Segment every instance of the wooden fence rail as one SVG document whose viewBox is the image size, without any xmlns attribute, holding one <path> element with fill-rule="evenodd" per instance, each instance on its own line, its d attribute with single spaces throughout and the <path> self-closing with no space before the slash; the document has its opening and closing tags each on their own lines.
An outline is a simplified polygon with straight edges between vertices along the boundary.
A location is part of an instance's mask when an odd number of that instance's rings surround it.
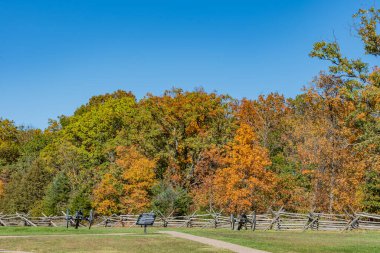
<svg viewBox="0 0 380 253">
<path fill-rule="evenodd" d="M 309 230 L 322 231 L 347 231 L 360 229 L 365 230 L 380 230 L 380 215 L 361 212 L 350 214 L 329 214 L 312 212 L 308 213 L 292 213 L 282 209 L 261 214 L 251 213 L 245 216 L 247 221 L 243 229 L 258 230 L 292 230 L 305 231 Z M 198 214 L 194 213 L 186 216 L 174 216 L 172 213 L 166 216 L 157 211 L 157 216 L 154 227 L 193 228 L 223 228 L 236 229 L 239 222 L 239 218 L 232 215 L 226 216 L 219 213 L 210 212 L 206 214 Z M 48 216 L 44 214 L 40 217 L 34 217 L 27 214 L 15 213 L 17 214 L 4 214 L 0 213 L 0 226 L 39 226 L 62 227 L 66 226 L 66 216 Z M 138 216 L 137 214 L 101 216 L 96 217 L 94 227 L 135 227 Z"/>
</svg>

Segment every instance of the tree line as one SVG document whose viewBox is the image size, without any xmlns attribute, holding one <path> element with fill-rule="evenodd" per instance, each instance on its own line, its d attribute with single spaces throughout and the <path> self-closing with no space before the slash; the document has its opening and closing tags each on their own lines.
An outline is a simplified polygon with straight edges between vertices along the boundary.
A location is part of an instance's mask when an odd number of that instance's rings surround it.
<svg viewBox="0 0 380 253">
<path fill-rule="evenodd" d="M 165 213 L 185 214 L 195 210 L 215 209 L 235 213 L 251 210 L 266 211 L 268 207 L 285 206 L 287 210 L 304 212 L 312 210 L 324 212 L 340 212 L 350 208 L 380 213 L 380 68 L 368 64 L 359 59 L 351 59 L 342 55 L 339 43 L 322 41 L 315 43 L 309 56 L 330 62 L 329 70 L 322 72 L 294 98 L 287 98 L 277 93 L 262 95 L 255 99 L 235 99 L 228 95 L 206 92 L 202 89 L 187 91 L 174 88 L 158 96 L 150 94 L 139 100 L 130 92 L 119 90 L 113 93 L 92 97 L 87 104 L 81 106 L 70 116 L 61 116 L 56 120 L 49 120 L 49 126 L 44 130 L 18 126 L 8 119 L 0 118 L 0 211 L 5 212 L 21 212 L 58 214 L 67 208 L 87 210 L 94 207 L 99 214 L 134 213 L 155 209 Z M 365 54 L 375 57 L 380 56 L 380 37 L 377 26 L 380 22 L 380 9 L 371 8 L 358 11 L 354 16 L 356 32 L 362 41 Z"/>
</svg>

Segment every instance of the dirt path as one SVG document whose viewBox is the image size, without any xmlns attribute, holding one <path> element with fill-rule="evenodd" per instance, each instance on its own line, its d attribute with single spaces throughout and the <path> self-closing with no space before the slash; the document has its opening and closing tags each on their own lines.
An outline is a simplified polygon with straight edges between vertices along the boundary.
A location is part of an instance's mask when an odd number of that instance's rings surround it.
<svg viewBox="0 0 380 253">
<path fill-rule="evenodd" d="M 160 233 L 168 234 L 175 237 L 181 238 L 198 242 L 212 246 L 219 248 L 230 250 L 230 251 L 240 253 L 268 253 L 270 252 L 258 250 L 234 244 L 222 241 L 203 237 L 192 235 L 184 233 L 172 231 L 160 231 Z"/>
</svg>

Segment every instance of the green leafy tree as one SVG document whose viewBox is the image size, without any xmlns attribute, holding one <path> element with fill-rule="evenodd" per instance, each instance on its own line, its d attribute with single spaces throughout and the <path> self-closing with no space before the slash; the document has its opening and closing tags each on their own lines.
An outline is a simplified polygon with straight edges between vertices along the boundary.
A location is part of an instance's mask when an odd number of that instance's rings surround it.
<svg viewBox="0 0 380 253">
<path fill-rule="evenodd" d="M 63 172 L 59 172 L 54 178 L 47 188 L 42 204 L 44 212 L 48 214 L 61 214 L 61 211 L 67 210 L 68 202 L 70 197 L 71 189 L 71 185 L 68 176 Z"/>
<path fill-rule="evenodd" d="M 42 160 L 36 159 L 32 164 L 24 173 L 18 172 L 12 175 L 11 180 L 5 187 L 4 201 L 2 205 L 5 211 L 10 212 L 27 212 L 31 210 L 42 200 L 45 195 L 45 191 L 49 183 L 52 178 L 52 174 L 44 168 Z"/>
<path fill-rule="evenodd" d="M 167 215 L 173 212 L 174 215 L 183 215 L 187 213 L 189 209 L 192 202 L 191 198 L 185 189 L 181 188 L 175 188 L 169 183 L 162 181 L 153 188 L 154 197 L 152 201 L 152 207 L 157 210 Z"/>
</svg>

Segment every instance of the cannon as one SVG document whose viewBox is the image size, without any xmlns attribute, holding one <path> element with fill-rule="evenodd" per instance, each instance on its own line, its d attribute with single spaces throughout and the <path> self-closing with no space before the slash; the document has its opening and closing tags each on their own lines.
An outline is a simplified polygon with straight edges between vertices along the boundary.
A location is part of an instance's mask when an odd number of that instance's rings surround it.
<svg viewBox="0 0 380 253">
<path fill-rule="evenodd" d="M 66 222 L 66 226 L 68 229 L 69 225 L 71 225 L 75 227 L 77 230 L 83 220 L 88 222 L 89 224 L 88 228 L 89 228 L 90 230 L 94 220 L 94 211 L 91 209 L 89 214 L 90 215 L 85 217 L 83 214 L 82 210 L 76 210 L 75 214 L 74 215 L 70 215 L 70 210 L 68 209 L 67 208 L 65 216 Z"/>
</svg>

